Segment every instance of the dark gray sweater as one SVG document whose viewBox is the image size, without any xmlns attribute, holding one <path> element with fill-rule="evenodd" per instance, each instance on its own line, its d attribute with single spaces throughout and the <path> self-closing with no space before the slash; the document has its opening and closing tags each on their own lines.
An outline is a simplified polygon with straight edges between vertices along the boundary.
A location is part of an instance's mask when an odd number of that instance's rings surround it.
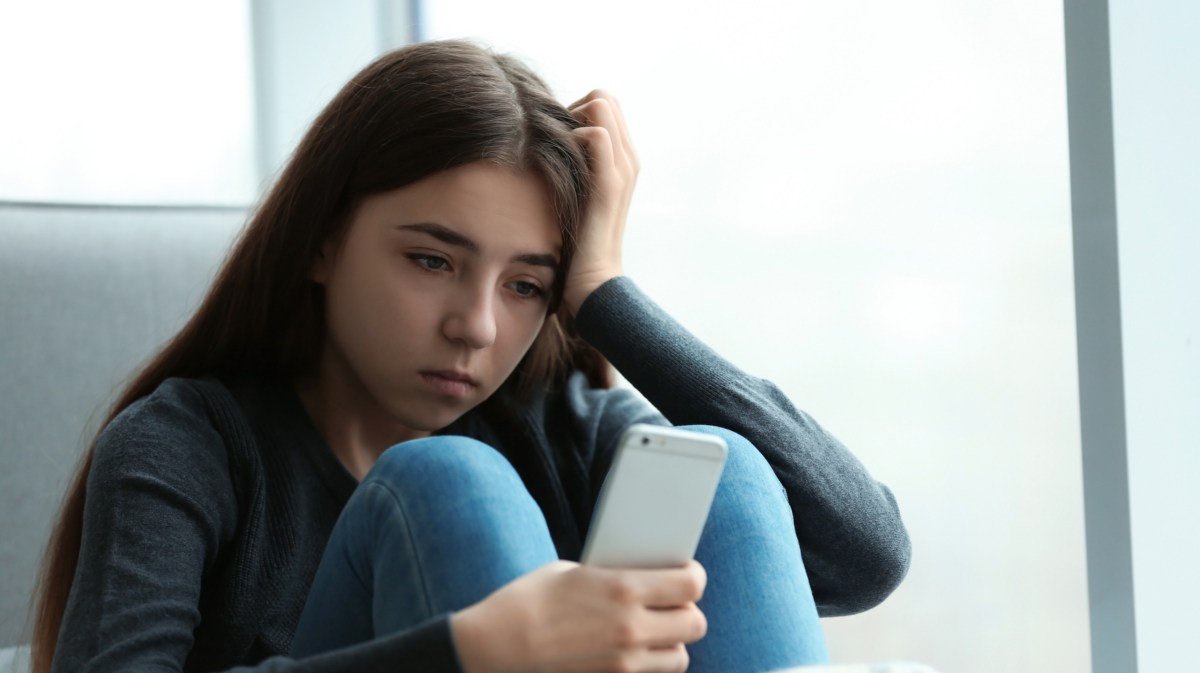
<svg viewBox="0 0 1200 673">
<path fill-rule="evenodd" d="M 356 482 L 324 444 L 287 381 L 208 379 L 172 379 L 119 415 L 100 435 L 88 484 L 81 554 L 62 629 L 54 667 L 55 672 L 104 671 L 419 672 L 459 671 L 446 614 L 416 628 L 299 662 L 285 656 L 328 535 Z M 627 278 L 617 278 L 592 293 L 577 315 L 577 328 L 654 407 L 627 390 L 592 390 L 577 373 L 562 391 L 540 394 L 532 404 L 518 404 L 500 393 L 443 431 L 475 437 L 497 448 L 510 460 L 542 509 L 561 558 L 578 559 L 598 489 L 608 469 L 619 433 L 634 422 L 717 425 L 739 432 L 762 450 L 787 490 L 816 603 L 821 616 L 852 614 L 877 605 L 898 585 L 908 568 L 910 545 L 893 497 L 843 446 L 767 381 L 747 375 L 706 347 L 656 306 Z"/>
</svg>

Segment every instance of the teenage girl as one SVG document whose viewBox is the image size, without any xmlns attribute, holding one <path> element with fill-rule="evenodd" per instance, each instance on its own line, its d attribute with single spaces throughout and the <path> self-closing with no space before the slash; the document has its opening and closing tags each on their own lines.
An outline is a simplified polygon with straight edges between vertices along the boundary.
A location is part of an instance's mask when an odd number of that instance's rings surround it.
<svg viewBox="0 0 1200 673">
<path fill-rule="evenodd" d="M 35 673 L 134 671 L 385 672 L 652 671 L 756 672 L 828 660 L 817 617 L 858 612 L 882 602 L 906 573 L 910 548 L 895 500 L 842 445 L 768 382 L 740 371 L 675 322 L 623 274 L 621 244 L 638 165 L 617 100 L 599 90 L 564 108 L 523 64 L 466 42 L 416 44 L 385 55 L 354 77 L 319 116 L 239 239 L 193 319 L 130 381 L 70 486 L 45 559 L 32 647 Z M 596 497 L 621 433 L 636 421 L 684 426 L 725 438 L 730 454 L 694 563 L 660 570 L 610 570 L 577 565 Z M 643 395 L 610 386 L 613 366 Z"/>
</svg>

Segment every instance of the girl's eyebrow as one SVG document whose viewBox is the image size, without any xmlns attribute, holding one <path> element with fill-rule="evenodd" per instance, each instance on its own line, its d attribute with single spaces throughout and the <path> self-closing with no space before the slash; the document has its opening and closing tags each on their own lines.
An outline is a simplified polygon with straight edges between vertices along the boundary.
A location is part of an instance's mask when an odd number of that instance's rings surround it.
<svg viewBox="0 0 1200 673">
<path fill-rule="evenodd" d="M 558 260 L 555 255 L 547 254 L 525 253 L 515 255 L 511 258 L 511 262 L 523 263 L 529 265 L 546 267 L 555 270 L 558 268 Z"/>
<path fill-rule="evenodd" d="M 457 232 L 442 225 L 434 223 L 416 223 L 418 224 L 398 225 L 396 229 L 415 231 L 429 235 L 449 245 L 463 248 L 472 253 L 478 253 L 480 249 L 479 245 L 470 239 Z"/>
<path fill-rule="evenodd" d="M 418 223 L 414 224 L 398 225 L 397 229 L 419 232 L 433 237 L 445 244 L 465 249 L 469 252 L 477 254 L 480 252 L 480 246 L 473 240 L 445 226 L 434 223 Z M 529 265 L 546 267 L 557 270 L 559 263 L 556 255 L 544 253 L 520 253 L 513 256 L 510 261 Z"/>
</svg>

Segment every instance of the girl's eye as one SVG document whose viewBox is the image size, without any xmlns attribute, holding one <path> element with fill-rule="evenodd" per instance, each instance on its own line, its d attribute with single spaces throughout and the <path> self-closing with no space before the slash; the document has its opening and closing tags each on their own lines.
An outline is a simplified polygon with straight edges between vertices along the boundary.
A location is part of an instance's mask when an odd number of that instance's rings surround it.
<svg viewBox="0 0 1200 673">
<path fill-rule="evenodd" d="M 448 267 L 448 260 L 435 255 L 421 254 L 411 254 L 408 256 L 415 264 L 424 269 L 430 271 L 440 271 Z"/>
<path fill-rule="evenodd" d="M 525 281 L 517 281 L 511 284 L 513 289 L 519 296 L 526 298 L 540 298 L 546 295 L 544 290 L 536 284 Z"/>
</svg>

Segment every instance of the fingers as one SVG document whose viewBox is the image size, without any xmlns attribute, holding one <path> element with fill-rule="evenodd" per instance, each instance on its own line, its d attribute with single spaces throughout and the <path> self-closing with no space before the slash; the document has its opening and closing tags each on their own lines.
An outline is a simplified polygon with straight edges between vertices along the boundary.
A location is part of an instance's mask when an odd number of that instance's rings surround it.
<svg viewBox="0 0 1200 673">
<path fill-rule="evenodd" d="M 614 668 L 618 670 L 633 671 L 648 673 L 683 673 L 688 668 L 689 658 L 686 649 L 681 643 L 668 648 L 633 651 L 625 654 Z"/>
<path fill-rule="evenodd" d="M 610 569 L 580 566 L 575 577 L 583 584 L 578 587 L 589 593 L 593 592 L 608 604 L 614 619 L 609 624 L 611 645 L 622 650 L 633 648 L 660 648 L 698 641 L 707 632 L 707 620 L 696 604 L 702 597 L 706 582 L 706 575 L 701 565 L 694 561 L 683 567 L 663 569 Z"/>
<path fill-rule="evenodd" d="M 614 98 L 605 96 L 593 98 L 568 109 L 570 113 L 583 124 L 590 126 L 598 126 L 608 129 L 624 149 L 628 144 L 628 131 L 619 105 Z"/>
<path fill-rule="evenodd" d="M 685 645 L 704 637 L 708 624 L 695 602 L 703 592 L 704 571 L 697 563 L 665 570 L 612 570 L 561 561 L 550 563 L 505 585 L 482 601 L 455 613 L 451 618 L 452 638 L 464 671 L 509 670 L 540 670 L 583 671 L 615 670 L 645 673 L 681 673 L 689 665 Z"/>
<path fill-rule="evenodd" d="M 582 139 L 586 147 L 589 163 L 595 179 L 603 182 L 612 180 L 617 169 L 618 163 L 616 155 L 616 149 L 612 140 L 610 131 L 606 128 L 601 126 L 585 126 L 574 130 L 574 133 Z M 607 190 L 601 189 L 602 194 Z"/>
<path fill-rule="evenodd" d="M 587 127 L 603 128 L 608 132 L 619 166 L 633 175 L 637 174 L 639 165 L 622 111 L 615 97 L 597 88 L 567 108 L 570 113 Z"/>
<path fill-rule="evenodd" d="M 692 561 L 687 565 L 681 568 L 646 570 L 627 570 L 615 571 L 619 576 L 618 582 L 624 581 L 630 584 L 636 602 L 649 608 L 669 608 L 699 601 L 706 587 L 707 577 L 703 568 L 697 561 Z"/>
<path fill-rule="evenodd" d="M 622 618 L 610 624 L 606 636 L 604 632 L 598 633 L 598 642 L 605 642 L 616 652 L 631 652 L 641 650 L 663 650 L 697 642 L 707 634 L 707 619 L 695 604 L 690 604 L 667 609 L 649 609 L 638 607 L 624 611 Z"/>
<path fill-rule="evenodd" d="M 594 89 L 584 96 L 567 106 L 569 111 L 577 107 L 597 98 L 607 95 L 602 89 Z"/>
<path fill-rule="evenodd" d="M 688 644 L 697 642 L 707 634 L 707 619 L 694 603 L 675 608 L 656 610 L 646 610 L 638 615 L 633 621 L 631 630 L 638 634 L 637 641 L 622 644 L 628 646 L 636 646 L 660 649 L 680 644 Z"/>
<path fill-rule="evenodd" d="M 647 647 L 660 648 L 695 642 L 703 637 L 707 630 L 707 620 L 696 605 L 704 591 L 706 576 L 700 564 L 693 562 L 682 568 L 647 570 L 602 570 L 599 578 L 613 602 L 622 607 L 625 618 L 616 624 L 615 645 L 621 648 Z"/>
</svg>

